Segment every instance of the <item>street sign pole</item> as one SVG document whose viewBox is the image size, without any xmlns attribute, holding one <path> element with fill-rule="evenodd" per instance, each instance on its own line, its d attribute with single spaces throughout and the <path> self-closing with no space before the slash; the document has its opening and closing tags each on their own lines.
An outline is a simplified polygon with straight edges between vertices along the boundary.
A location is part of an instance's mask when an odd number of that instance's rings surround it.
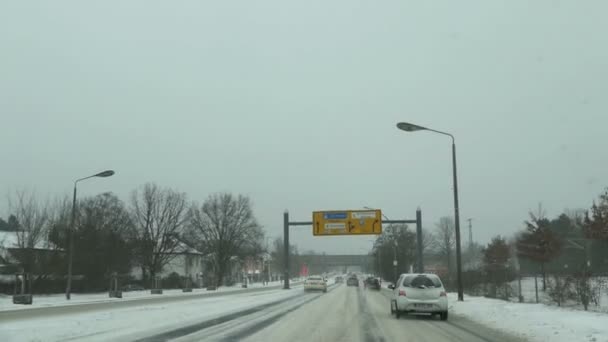
<svg viewBox="0 0 608 342">
<path fill-rule="evenodd" d="M 422 226 L 422 220 L 421 211 L 419 207 L 416 212 L 416 226 L 417 248 L 417 273 L 424 273 L 423 255 L 423 251 Z"/>
<path fill-rule="evenodd" d="M 284 285 L 283 289 L 290 289 L 289 278 L 289 214 L 287 210 L 284 213 Z"/>
</svg>

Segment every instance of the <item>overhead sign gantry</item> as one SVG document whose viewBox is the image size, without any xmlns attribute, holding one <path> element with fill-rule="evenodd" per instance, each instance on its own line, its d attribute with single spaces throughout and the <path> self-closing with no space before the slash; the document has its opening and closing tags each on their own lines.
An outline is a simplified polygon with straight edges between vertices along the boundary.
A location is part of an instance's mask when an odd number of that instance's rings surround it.
<svg viewBox="0 0 608 342">
<path fill-rule="evenodd" d="M 312 232 L 314 236 L 337 236 L 370 235 L 377 235 L 382 233 L 382 224 L 416 224 L 417 240 L 417 272 L 423 272 L 422 252 L 420 247 L 422 243 L 421 231 L 422 227 L 421 220 L 421 212 L 419 208 L 416 212 L 416 220 L 383 220 L 382 212 L 378 209 L 372 210 L 339 210 L 317 211 L 313 212 L 312 217 L 312 221 L 290 221 L 288 210 L 284 214 L 284 242 L 283 246 L 284 250 L 284 289 L 289 289 L 289 226 L 305 226 L 312 227 Z"/>
</svg>

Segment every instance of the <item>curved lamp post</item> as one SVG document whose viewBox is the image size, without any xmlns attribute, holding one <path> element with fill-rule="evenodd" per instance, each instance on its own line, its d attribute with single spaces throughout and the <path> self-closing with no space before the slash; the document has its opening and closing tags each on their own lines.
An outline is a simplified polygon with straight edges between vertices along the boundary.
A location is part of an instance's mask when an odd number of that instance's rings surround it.
<svg viewBox="0 0 608 342">
<path fill-rule="evenodd" d="M 77 183 L 84 180 L 95 177 L 110 177 L 116 173 L 112 170 L 108 170 L 86 177 L 78 179 L 74 182 L 72 211 L 71 216 L 69 238 L 68 263 L 68 269 L 66 289 L 66 299 L 69 300 L 71 299 L 72 267 L 73 263 L 74 245 L 74 230 L 76 211 L 76 203 L 77 187 Z"/>
<path fill-rule="evenodd" d="M 457 175 L 456 156 L 456 150 L 455 139 L 452 134 L 405 122 L 401 122 L 396 125 L 398 129 L 408 132 L 424 131 L 428 131 L 443 135 L 448 136 L 452 139 L 452 153 L 453 175 L 453 184 L 454 206 L 455 226 L 456 244 L 457 266 L 458 300 L 463 302 L 463 288 L 462 275 L 461 252 L 460 225 L 459 214 L 458 191 Z"/>
</svg>

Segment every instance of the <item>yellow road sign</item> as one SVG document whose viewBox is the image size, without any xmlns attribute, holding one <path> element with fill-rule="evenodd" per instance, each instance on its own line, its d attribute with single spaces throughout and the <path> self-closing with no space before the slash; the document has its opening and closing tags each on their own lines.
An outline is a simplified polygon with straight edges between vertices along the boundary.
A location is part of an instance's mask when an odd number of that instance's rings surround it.
<svg viewBox="0 0 608 342">
<path fill-rule="evenodd" d="M 317 236 L 334 235 L 356 235 L 381 234 L 382 230 L 382 217 L 381 210 L 335 210 L 333 211 L 317 211 L 313 212 L 313 235 Z"/>
</svg>

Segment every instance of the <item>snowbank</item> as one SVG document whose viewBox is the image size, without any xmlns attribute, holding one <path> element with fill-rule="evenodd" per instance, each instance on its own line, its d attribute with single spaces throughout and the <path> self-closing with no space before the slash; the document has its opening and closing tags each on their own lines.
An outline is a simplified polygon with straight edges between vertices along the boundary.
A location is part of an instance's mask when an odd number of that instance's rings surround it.
<svg viewBox="0 0 608 342">
<path fill-rule="evenodd" d="M 461 315 L 473 320 L 531 341 L 545 341 L 558 342 L 587 341 L 592 342 L 608 340 L 608 315 L 603 313 L 589 312 L 540 304 L 516 303 L 481 297 L 465 296 L 465 302 L 458 302 L 456 293 L 449 293 L 450 311 L 454 314 Z"/>
<path fill-rule="evenodd" d="M 281 289 L 277 289 L 255 293 L 247 291 L 229 296 L 207 297 L 199 297 L 189 301 L 135 305 L 118 309 L 101 310 L 65 315 L 57 315 L 13 321 L 3 326 L 0 330 L 0 341 L 14 342 L 27 341 L 104 341 L 131 341 L 165 331 L 179 328 L 217 317 L 221 315 L 245 310 L 278 300 L 294 297 L 301 295 L 301 291 L 285 291 Z"/>
<path fill-rule="evenodd" d="M 63 305 L 76 305 L 86 303 L 92 303 L 116 301 L 134 300 L 152 297 L 157 297 L 160 295 L 152 295 L 148 289 L 143 291 L 139 291 L 123 292 L 123 299 L 109 298 L 107 292 L 99 293 L 93 293 L 83 294 L 73 293 L 69 302 L 65 298 L 65 294 L 39 295 L 34 295 L 32 305 L 16 305 L 12 303 L 12 296 L 10 296 L 0 294 L 0 311 L 7 310 L 13 310 L 33 308 Z M 163 296 L 186 296 L 199 295 L 203 293 L 228 292 L 232 291 L 243 290 L 240 283 L 230 287 L 221 287 L 214 291 L 208 291 L 205 289 L 195 289 L 190 293 L 183 293 L 181 289 L 163 290 Z M 264 287 L 263 283 L 252 283 L 248 284 L 248 289 Z M 276 281 L 268 283 L 265 287 L 278 286 L 283 282 Z"/>
</svg>

